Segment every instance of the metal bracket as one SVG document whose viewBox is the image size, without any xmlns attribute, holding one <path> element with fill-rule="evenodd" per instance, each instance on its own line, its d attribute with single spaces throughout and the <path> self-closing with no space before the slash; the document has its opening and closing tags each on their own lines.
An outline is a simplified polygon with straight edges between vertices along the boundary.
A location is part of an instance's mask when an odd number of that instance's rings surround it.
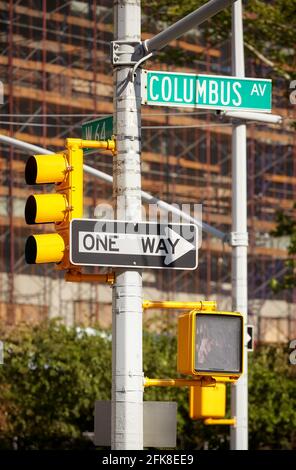
<svg viewBox="0 0 296 470">
<path fill-rule="evenodd" d="M 136 77 L 136 72 L 138 67 L 147 60 L 151 58 L 155 53 L 154 52 L 150 52 L 150 53 L 141 58 L 134 66 L 131 75 L 131 80 L 134 81 Z"/>
<path fill-rule="evenodd" d="M 228 419 L 224 418 L 207 418 L 203 421 L 205 425 L 226 425 L 235 426 L 236 424 L 236 418 L 232 418 Z"/>
<path fill-rule="evenodd" d="M 113 66 L 128 66 L 128 65 L 132 66 L 136 64 L 142 58 L 144 54 L 144 50 L 141 41 L 124 41 L 119 40 L 111 42 L 111 61 Z M 129 56 L 131 60 L 127 60 L 127 56 Z"/>
<path fill-rule="evenodd" d="M 246 119 L 242 118 L 241 118 L 238 116 L 233 116 L 231 117 L 227 116 L 226 111 L 224 110 L 217 110 L 216 109 L 215 114 L 220 122 L 227 123 L 231 126 L 235 126 L 246 123 Z"/>
<path fill-rule="evenodd" d="M 283 117 L 279 115 L 269 114 L 254 111 L 252 112 L 248 111 L 230 110 L 231 111 L 225 110 L 216 110 L 216 116 L 222 121 L 228 122 L 234 124 L 240 124 L 245 123 L 247 124 L 251 122 L 262 122 L 274 124 L 281 124 L 283 120 Z"/>
<path fill-rule="evenodd" d="M 228 236 L 228 240 L 230 245 L 233 246 L 248 246 L 248 232 L 230 232 Z"/>
<path fill-rule="evenodd" d="M 105 283 L 111 285 L 115 284 L 115 274 L 114 272 L 110 272 L 105 274 L 96 274 L 82 273 L 81 271 L 73 269 L 69 269 L 65 274 L 65 280 L 69 282 L 88 282 Z"/>
</svg>

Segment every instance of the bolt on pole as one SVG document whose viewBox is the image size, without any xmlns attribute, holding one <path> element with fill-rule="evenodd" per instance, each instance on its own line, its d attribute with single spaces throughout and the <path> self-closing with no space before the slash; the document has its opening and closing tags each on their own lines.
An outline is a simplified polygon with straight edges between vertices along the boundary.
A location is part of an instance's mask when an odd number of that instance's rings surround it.
<svg viewBox="0 0 296 470">
<path fill-rule="evenodd" d="M 141 6 L 139 0 L 115 0 L 114 5 L 114 41 L 121 41 L 121 64 L 114 64 L 114 133 L 116 140 L 116 152 L 113 162 L 113 196 L 116 219 L 137 222 L 141 221 L 141 173 L 140 169 L 141 135 L 141 76 L 139 68 L 135 78 L 131 80 L 132 72 L 132 55 L 135 43 L 139 43 L 141 39 Z M 142 353 L 142 276 L 140 270 L 116 269 L 116 279 L 113 289 L 112 316 L 112 391 L 111 426 L 111 447 L 115 450 L 143 450 L 143 376 Z"/>
<path fill-rule="evenodd" d="M 231 450 L 248 450 L 248 358 L 246 338 L 247 338 L 247 313 L 248 303 L 247 280 L 247 247 L 248 243 L 247 222 L 247 166 L 246 143 L 246 124 L 239 124 L 233 126 L 232 141 L 232 231 L 231 235 L 232 255 L 232 295 L 233 309 L 240 312 L 243 315 L 245 332 L 245 344 L 243 345 L 244 363 L 244 373 L 235 385 L 232 385 L 231 396 L 231 407 L 232 415 L 236 420 L 236 424 L 231 427 Z M 232 74 L 239 77 L 244 77 L 245 73 L 243 40 L 242 4 L 241 0 L 237 0 L 232 7 Z"/>
</svg>

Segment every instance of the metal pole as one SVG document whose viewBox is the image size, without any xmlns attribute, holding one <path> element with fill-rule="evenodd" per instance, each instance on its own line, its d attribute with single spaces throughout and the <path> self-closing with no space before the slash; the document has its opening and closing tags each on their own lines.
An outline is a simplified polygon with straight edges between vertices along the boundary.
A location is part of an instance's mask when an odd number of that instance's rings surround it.
<svg viewBox="0 0 296 470">
<path fill-rule="evenodd" d="M 230 111 L 226 111 L 221 114 L 222 117 L 238 118 L 237 119 L 248 121 L 252 121 L 268 123 L 273 124 L 281 124 L 283 120 L 283 117 L 279 115 L 261 113 L 259 112 Z"/>
<path fill-rule="evenodd" d="M 112 339 L 112 391 L 111 426 L 111 447 L 115 450 L 143 450 L 143 384 L 142 345 L 142 275 L 140 270 L 122 270 L 116 269 L 116 282 L 113 288 Z M 135 79 L 131 82 L 132 65 L 115 65 L 114 70 L 114 132 L 117 145 L 117 149 L 113 165 L 113 195 L 115 206 L 115 218 L 135 222 L 141 221 L 141 171 L 140 167 L 141 123 L 141 97 L 140 70 L 138 69 Z M 123 56 L 125 64 L 131 62 L 133 50 L 132 44 L 141 40 L 141 6 L 139 0 L 114 0 L 114 41 L 121 41 Z"/>
<path fill-rule="evenodd" d="M 247 290 L 247 247 L 248 243 L 247 224 L 247 171 L 246 148 L 246 124 L 238 124 L 233 126 L 232 143 L 232 230 L 230 242 L 232 246 L 232 293 L 233 309 L 240 312 L 244 316 L 245 336 L 245 344 L 243 345 L 244 365 L 244 373 L 235 385 L 232 385 L 231 396 L 231 405 L 232 415 L 236 420 L 236 424 L 231 427 L 231 450 L 248 450 L 248 363 L 246 334 L 248 297 Z M 232 74 L 239 77 L 245 77 L 243 38 L 242 5 L 241 0 L 237 0 L 232 7 Z"/>
<path fill-rule="evenodd" d="M 211 0 L 199 8 L 178 21 L 165 30 L 159 33 L 150 39 L 146 40 L 143 45 L 147 53 L 153 52 L 161 49 L 193 28 L 198 26 L 225 8 L 234 3 L 235 0 Z"/>
</svg>

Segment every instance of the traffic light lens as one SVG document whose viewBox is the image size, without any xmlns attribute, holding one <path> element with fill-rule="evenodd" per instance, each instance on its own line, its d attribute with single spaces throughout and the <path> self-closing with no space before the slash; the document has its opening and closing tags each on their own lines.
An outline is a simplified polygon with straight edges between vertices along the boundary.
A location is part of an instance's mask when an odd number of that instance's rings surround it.
<svg viewBox="0 0 296 470">
<path fill-rule="evenodd" d="M 25 169 L 25 177 L 26 183 L 31 185 L 36 184 L 37 174 L 37 162 L 34 156 L 31 156 L 27 161 Z"/>
<path fill-rule="evenodd" d="M 232 373 L 236 374 L 242 372 L 242 317 L 227 315 L 205 315 L 201 314 L 196 316 L 196 331 L 195 342 L 196 348 L 194 366 L 196 371 L 213 372 Z"/>
<path fill-rule="evenodd" d="M 34 236 L 30 236 L 27 240 L 26 242 L 25 251 L 25 255 L 26 263 L 29 264 L 34 264 L 36 263 L 37 249 L 37 245 L 36 240 Z"/>
<path fill-rule="evenodd" d="M 34 196 L 29 196 L 29 197 L 27 200 L 25 208 L 25 219 L 27 224 L 35 224 L 36 218 L 37 209 L 37 205 L 36 200 Z"/>
</svg>

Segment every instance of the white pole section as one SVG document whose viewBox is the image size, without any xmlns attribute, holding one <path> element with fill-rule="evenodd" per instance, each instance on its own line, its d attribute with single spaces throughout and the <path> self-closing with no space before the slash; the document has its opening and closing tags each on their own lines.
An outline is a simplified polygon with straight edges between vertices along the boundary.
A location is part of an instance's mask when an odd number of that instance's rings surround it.
<svg viewBox="0 0 296 470">
<path fill-rule="evenodd" d="M 232 416 L 236 418 L 236 425 L 231 427 L 231 450 L 248 450 L 248 365 L 246 333 L 247 331 L 247 310 L 248 304 L 247 281 L 247 247 L 248 243 L 247 222 L 247 169 L 246 146 L 246 124 L 238 124 L 233 126 L 232 143 L 232 229 L 230 243 L 232 246 L 232 293 L 233 309 L 240 312 L 244 318 L 245 343 L 243 347 L 244 372 L 236 384 L 232 385 L 231 396 L 231 406 Z M 245 76 L 243 36 L 242 7 L 242 0 L 237 0 L 232 7 L 232 57 L 233 75 L 239 77 Z"/>
<path fill-rule="evenodd" d="M 142 352 L 142 275 L 139 269 L 116 269 L 116 282 L 113 288 L 112 323 L 112 391 L 111 426 L 111 448 L 115 450 L 143 450 L 143 375 Z M 114 0 L 114 41 L 120 41 L 122 56 L 125 65 L 115 64 L 114 69 L 114 133 L 116 140 L 116 154 L 113 161 L 113 194 L 115 213 L 117 219 L 135 222 L 141 221 L 141 174 L 140 161 L 141 153 L 141 73 L 138 69 L 135 79 L 131 82 L 132 60 L 132 55 L 135 43 L 139 43 L 141 39 L 141 5 L 139 0 Z"/>
</svg>

